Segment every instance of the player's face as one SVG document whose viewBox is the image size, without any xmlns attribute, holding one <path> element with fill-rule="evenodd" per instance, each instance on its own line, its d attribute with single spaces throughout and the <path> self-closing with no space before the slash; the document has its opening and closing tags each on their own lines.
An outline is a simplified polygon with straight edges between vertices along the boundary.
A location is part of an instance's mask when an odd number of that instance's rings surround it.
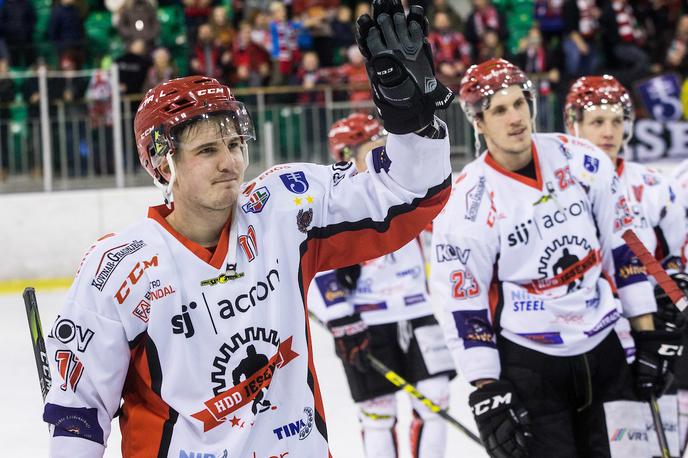
<svg viewBox="0 0 688 458">
<path fill-rule="evenodd" d="M 245 166 L 242 148 L 242 140 L 233 129 L 221 131 L 217 123 L 210 121 L 198 123 L 185 131 L 180 138 L 180 146 L 175 154 L 176 180 L 173 188 L 175 205 L 186 204 L 210 210 L 224 210 L 234 206 L 244 174 Z"/>
<path fill-rule="evenodd" d="M 624 134 L 624 123 L 623 114 L 620 106 L 616 105 L 604 105 L 593 107 L 584 111 L 582 119 L 578 126 L 578 135 L 583 138 L 588 140 L 601 149 L 615 162 L 618 154 L 622 147 Z"/>
<path fill-rule="evenodd" d="M 488 148 L 492 154 L 520 154 L 531 149 L 531 141 L 532 125 L 530 108 L 521 88 L 517 86 L 512 86 L 500 91 L 493 95 L 488 109 L 483 111 L 482 118 L 477 121 L 478 132 L 484 135 Z"/>
<path fill-rule="evenodd" d="M 381 138 L 374 141 L 370 141 L 365 143 L 358 146 L 356 150 L 356 155 L 354 160 L 356 167 L 359 172 L 364 172 L 367 170 L 366 157 L 368 153 L 373 149 L 380 146 L 384 146 L 386 142 L 386 138 Z"/>
</svg>

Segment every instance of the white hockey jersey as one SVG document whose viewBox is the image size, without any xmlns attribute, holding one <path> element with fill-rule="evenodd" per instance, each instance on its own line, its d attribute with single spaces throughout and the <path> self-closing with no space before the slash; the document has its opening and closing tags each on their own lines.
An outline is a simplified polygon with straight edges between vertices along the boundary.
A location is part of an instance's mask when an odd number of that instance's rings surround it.
<svg viewBox="0 0 688 458">
<path fill-rule="evenodd" d="M 688 219 L 688 160 L 684 160 L 676 167 L 671 176 L 674 191 L 677 193 L 677 200 L 683 208 L 685 217 Z M 688 237 L 687 237 L 682 250 L 682 259 L 684 266 L 687 264 Z"/>
<path fill-rule="evenodd" d="M 147 220 L 97 242 L 84 258 L 64 305 L 47 338 L 47 350 L 54 382 L 45 401 L 44 420 L 54 425 L 50 447 L 51 457 L 95 457 L 103 455 L 111 424 L 123 398 L 120 418 L 123 457 L 284 458 L 328 456 L 325 416 L 313 362 L 305 302 L 308 286 L 317 271 L 351 265 L 399 248 L 415 237 L 442 208 L 450 193 L 449 139 L 431 140 L 417 135 L 389 135 L 386 148 L 375 148 L 367 157 L 369 172 L 356 174 L 351 162 L 332 165 L 290 164 L 276 166 L 243 186 L 231 221 L 213 253 L 181 236 L 164 219 L 169 212 L 165 206 L 151 208 Z"/>
<path fill-rule="evenodd" d="M 628 204 L 634 218 L 633 229 L 643 243 L 656 257 L 670 273 L 682 271 L 681 253 L 686 237 L 685 213 L 669 180 L 665 178 L 657 171 L 638 163 L 619 160 L 617 164 L 617 174 L 620 178 Z"/>
<path fill-rule="evenodd" d="M 319 273 L 315 278 L 309 291 L 308 300 L 309 309 L 315 312 L 318 317 L 325 322 L 358 312 L 367 325 L 376 325 L 412 319 L 433 314 L 427 291 L 427 284 L 425 270 L 425 261 L 419 239 L 416 238 L 395 252 L 361 263 L 361 273 L 355 290 L 349 293 L 338 284 L 334 271 Z"/>
<path fill-rule="evenodd" d="M 445 310 L 445 336 L 461 371 L 469 381 L 485 378 L 500 378 L 500 364 L 496 344 L 496 333 L 518 344 L 547 354 L 559 356 L 577 355 L 592 349 L 610 332 L 621 313 L 614 301 L 613 290 L 617 287 L 625 315 L 630 317 L 655 311 L 656 307 L 652 289 L 641 266 L 620 237 L 621 232 L 630 226 L 632 218 L 611 162 L 605 154 L 586 141 L 560 134 L 534 134 L 533 153 L 536 180 L 504 170 L 487 152 L 466 166 L 455 182 L 449 202 L 434 222 L 431 276 L 431 291 Z"/>
</svg>

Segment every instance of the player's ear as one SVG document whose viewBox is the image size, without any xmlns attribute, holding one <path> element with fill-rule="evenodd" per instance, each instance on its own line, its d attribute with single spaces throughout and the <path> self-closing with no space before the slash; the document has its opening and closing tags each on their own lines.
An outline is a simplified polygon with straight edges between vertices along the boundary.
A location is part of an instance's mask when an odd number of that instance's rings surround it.
<svg viewBox="0 0 688 458">
<path fill-rule="evenodd" d="M 566 127 L 567 133 L 571 135 L 575 135 L 575 130 L 572 122 L 568 121 L 566 123 Z"/>
<path fill-rule="evenodd" d="M 474 127 L 476 130 L 478 134 L 484 134 L 484 123 L 483 119 L 482 114 L 478 114 L 475 118 Z"/>
</svg>

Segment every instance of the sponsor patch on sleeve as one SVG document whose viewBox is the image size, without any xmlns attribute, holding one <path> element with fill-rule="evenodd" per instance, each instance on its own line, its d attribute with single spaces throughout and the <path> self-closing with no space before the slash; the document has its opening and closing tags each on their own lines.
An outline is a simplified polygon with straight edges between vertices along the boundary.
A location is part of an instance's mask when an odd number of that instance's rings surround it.
<svg viewBox="0 0 688 458">
<path fill-rule="evenodd" d="M 44 410 L 43 419 L 46 422 L 54 425 L 54 436 L 76 437 L 90 440 L 104 445 L 103 431 L 98 422 L 98 414 L 96 408 L 82 408 L 68 407 L 47 403 Z"/>
<path fill-rule="evenodd" d="M 615 268 L 615 280 L 617 288 L 621 288 L 629 285 L 643 281 L 647 279 L 645 267 L 640 262 L 631 251 L 629 247 L 624 244 L 612 250 L 612 252 Z"/>
<path fill-rule="evenodd" d="M 452 313 L 458 331 L 459 337 L 463 339 L 464 348 L 483 347 L 496 348 L 493 329 L 488 317 L 487 310 L 460 310 Z"/>
<path fill-rule="evenodd" d="M 315 277 L 316 284 L 326 306 L 329 307 L 346 301 L 346 292 L 342 289 L 337 280 L 334 271 Z"/>
</svg>

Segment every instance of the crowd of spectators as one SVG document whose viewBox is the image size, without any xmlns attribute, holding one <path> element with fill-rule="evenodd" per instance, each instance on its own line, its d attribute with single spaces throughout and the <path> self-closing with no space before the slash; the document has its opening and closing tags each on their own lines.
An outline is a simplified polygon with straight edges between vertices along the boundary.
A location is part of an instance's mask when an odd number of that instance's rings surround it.
<svg viewBox="0 0 688 458">
<path fill-rule="evenodd" d="M 29 116 L 36 115 L 39 95 L 36 78 L 14 86 L 7 77 L 11 70 L 35 69 L 39 65 L 69 72 L 49 84 L 50 101 L 86 100 L 93 128 L 105 129 L 109 139 L 111 125 L 107 71 L 90 78 L 73 76 L 73 71 L 86 68 L 106 68 L 113 62 L 118 63 L 121 94 L 140 94 L 164 80 L 189 74 L 208 74 L 235 88 L 289 85 L 303 87 L 306 91 L 290 95 L 274 95 L 271 100 L 305 105 L 324 102 L 323 91 L 307 91 L 323 84 L 351 86 L 334 92 L 335 100 L 366 101 L 371 99 L 363 58 L 354 42 L 354 19 L 370 10 L 369 1 L 353 0 L 0 0 L 0 119 L 24 117 L 21 110 L 8 111 L 19 101 L 28 104 Z M 404 0 L 418 3 L 427 10 L 430 26 L 429 41 L 435 52 L 437 74 L 446 84 L 457 89 L 460 78 L 469 66 L 497 56 L 507 58 L 536 76 L 537 93 L 557 108 L 549 112 L 560 113 L 562 100 L 572 80 L 584 74 L 611 73 L 630 89 L 649 76 L 674 71 L 683 81 L 688 75 L 688 0 L 470 0 L 469 12 L 462 17 L 448 0 Z M 8 124 L 0 122 L 1 149 L 6 149 Z M 555 127 L 562 129 L 560 116 L 555 116 Z M 0 157 L 0 179 L 6 161 Z"/>
<path fill-rule="evenodd" d="M 50 0 L 0 0 L 0 61 L 12 68 L 30 68 L 40 58 L 38 49 L 48 42 L 57 58 L 56 69 L 66 57 L 76 68 L 99 65 L 101 55 L 94 56 L 85 27 L 89 17 L 101 11 L 111 11 L 112 28 L 123 48 L 113 56 L 122 71 L 122 91 L 127 94 L 140 93 L 165 78 L 190 73 L 201 73 L 213 76 L 235 87 L 295 84 L 311 87 L 315 84 L 364 80 L 353 37 L 354 18 L 369 10 L 368 2 L 353 3 L 349 0 L 183 0 L 154 0 L 52 0 L 49 15 L 41 21 L 38 14 Z M 514 61 L 530 72 L 541 74 L 539 90 L 545 93 L 565 90 L 568 82 L 583 74 L 610 72 L 628 86 L 654 73 L 673 69 L 684 77 L 688 69 L 688 16 L 682 15 L 685 6 L 682 0 L 471 0 L 471 10 L 464 19 L 446 0 L 411 0 L 425 6 L 431 23 L 430 41 L 437 54 L 437 69 L 441 78 L 454 83 L 470 65 L 494 57 L 504 57 Z M 160 13 L 163 8 L 175 8 L 182 13 L 184 32 L 172 49 L 162 43 Z M 352 98 L 361 99 L 363 92 L 351 91 Z M 302 97 L 301 101 L 310 101 L 313 97 Z M 185 60 L 180 67 L 180 53 Z"/>
</svg>

